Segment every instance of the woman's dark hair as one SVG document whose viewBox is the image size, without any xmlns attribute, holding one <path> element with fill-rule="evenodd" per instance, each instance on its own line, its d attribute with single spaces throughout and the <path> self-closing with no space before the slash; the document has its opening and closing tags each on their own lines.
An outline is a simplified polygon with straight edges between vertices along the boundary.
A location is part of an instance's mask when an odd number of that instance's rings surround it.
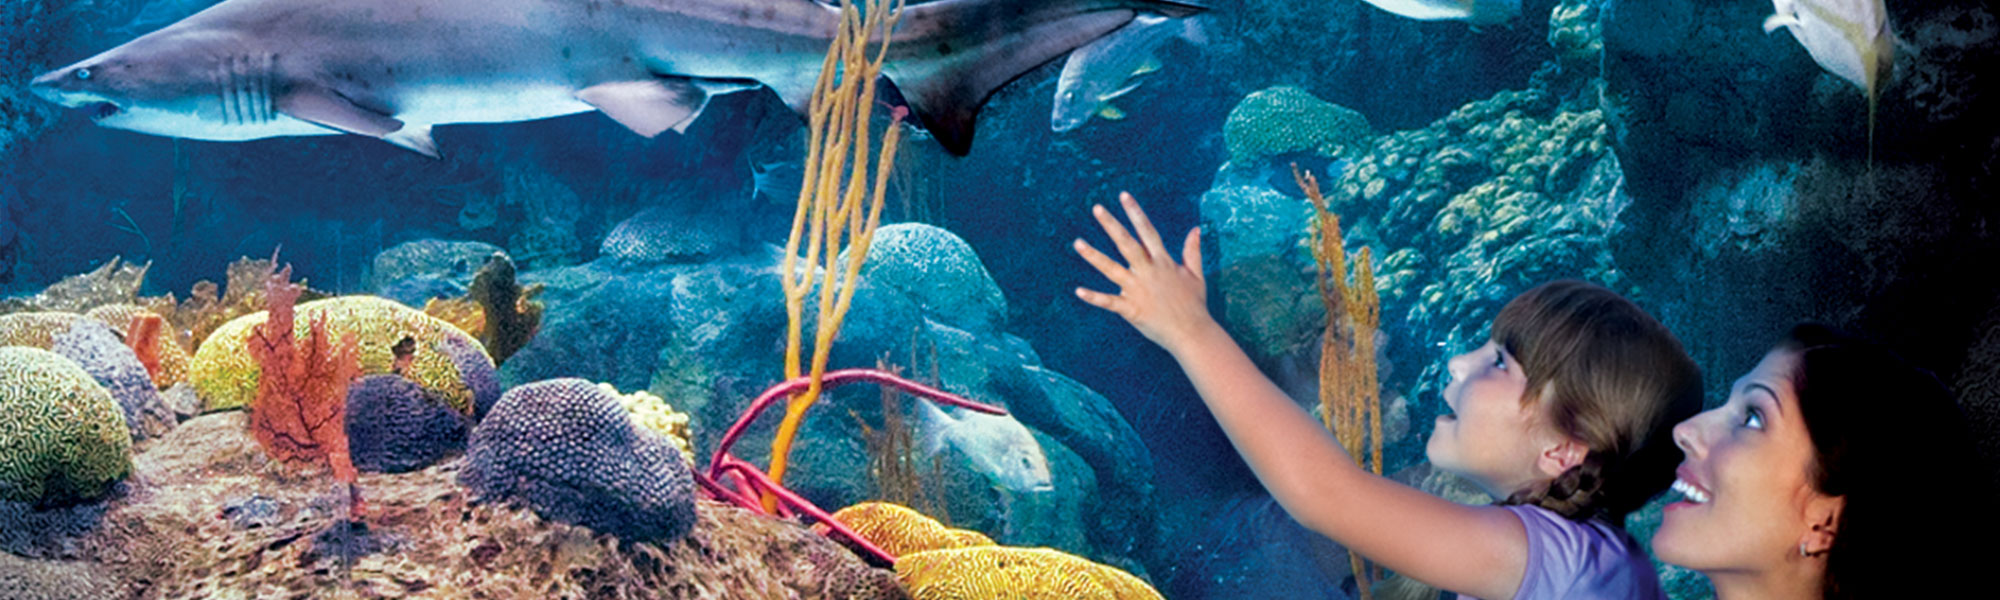
<svg viewBox="0 0 2000 600">
<path fill-rule="evenodd" d="M 1590 448 L 1584 460 L 1542 487 L 1518 492 L 1500 504 L 1534 504 L 1577 521 L 1599 516 L 1615 524 L 1671 485 L 1681 454 L 1670 437 L 1673 426 L 1701 411 L 1703 392 L 1698 368 L 1677 339 L 1660 323 L 1630 301 L 1607 288 L 1576 280 L 1558 280 L 1532 288 L 1510 301 L 1495 318 L 1491 338 L 1521 363 L 1527 382 L 1525 402 L 1540 402 L 1551 426 Z"/>
<path fill-rule="evenodd" d="M 1992 558 L 1991 494 L 1964 417 L 1945 386 L 1929 372 L 1912 365 L 1887 348 L 1819 324 L 1796 326 L 1777 347 L 1799 354 L 1791 379 L 1815 453 L 1810 479 L 1821 494 L 1845 498 L 1828 552 L 1824 584 L 1825 598 L 1936 598 L 1971 589 L 1973 574 Z"/>
</svg>

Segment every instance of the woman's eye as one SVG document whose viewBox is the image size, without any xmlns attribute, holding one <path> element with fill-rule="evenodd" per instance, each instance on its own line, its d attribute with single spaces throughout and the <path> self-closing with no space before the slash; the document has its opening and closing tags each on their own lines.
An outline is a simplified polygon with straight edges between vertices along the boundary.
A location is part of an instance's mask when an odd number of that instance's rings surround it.
<svg viewBox="0 0 2000 600">
<path fill-rule="evenodd" d="M 1506 370 L 1506 364 L 1504 350 L 1496 350 L 1494 353 L 1494 359 L 1492 366 L 1497 369 Z"/>
<path fill-rule="evenodd" d="M 1746 409 L 1743 421 L 1743 426 L 1761 430 L 1765 427 L 1764 417 L 1761 410 L 1755 407 L 1750 407 Z"/>
</svg>

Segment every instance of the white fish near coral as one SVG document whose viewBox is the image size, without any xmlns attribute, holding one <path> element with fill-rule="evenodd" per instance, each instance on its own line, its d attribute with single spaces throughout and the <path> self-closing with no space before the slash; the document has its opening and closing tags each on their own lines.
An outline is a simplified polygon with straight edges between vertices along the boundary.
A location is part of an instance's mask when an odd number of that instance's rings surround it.
<svg viewBox="0 0 2000 600">
<path fill-rule="evenodd" d="M 1506 22 L 1520 14 L 1520 0 L 1364 0 L 1369 4 L 1391 13 L 1417 20 L 1462 20 L 1474 25 L 1488 25 Z"/>
<path fill-rule="evenodd" d="M 942 451 L 946 444 L 955 447 L 972 461 L 972 466 L 1005 489 L 1019 493 L 1034 493 L 1050 491 L 1054 488 L 1046 457 L 1042 449 L 1029 430 L 1013 417 L 967 412 L 963 416 L 953 417 L 930 402 L 918 402 L 923 408 L 925 425 L 922 449 L 928 456 Z"/>
</svg>

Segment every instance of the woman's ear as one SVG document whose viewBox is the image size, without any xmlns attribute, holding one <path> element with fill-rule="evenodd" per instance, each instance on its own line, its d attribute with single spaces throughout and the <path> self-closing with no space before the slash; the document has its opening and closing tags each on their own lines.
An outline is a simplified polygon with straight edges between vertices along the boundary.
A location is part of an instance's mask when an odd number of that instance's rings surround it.
<svg viewBox="0 0 2000 600">
<path fill-rule="evenodd" d="M 1806 504 L 1804 517 L 1809 526 L 1800 539 L 1800 554 L 1804 557 L 1823 557 L 1833 544 L 1837 533 L 1836 529 L 1844 506 L 1844 496 L 1828 496 L 1816 494 Z"/>
<path fill-rule="evenodd" d="M 1589 449 L 1587 445 L 1573 438 L 1563 436 L 1543 450 L 1537 460 L 1537 469 L 1549 477 L 1555 477 L 1582 463 L 1589 453 Z"/>
</svg>

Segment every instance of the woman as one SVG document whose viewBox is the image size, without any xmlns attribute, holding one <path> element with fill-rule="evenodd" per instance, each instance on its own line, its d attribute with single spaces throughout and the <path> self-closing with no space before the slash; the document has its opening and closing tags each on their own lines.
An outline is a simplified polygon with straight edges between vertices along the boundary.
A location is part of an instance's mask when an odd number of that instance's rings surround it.
<svg viewBox="0 0 2000 600">
<path fill-rule="evenodd" d="M 1933 598 L 1970 590 L 1978 567 L 1989 569 L 1996 554 L 1989 513 L 1994 507 L 1961 414 L 1941 383 L 1884 348 L 1816 325 L 1799 325 L 1750 372 L 1736 381 L 1727 403 L 1677 425 L 1673 436 L 1685 455 L 1672 488 L 1685 499 L 1668 506 L 1651 545 L 1658 559 L 1698 571 L 1709 577 L 1719 598 Z"/>
</svg>

